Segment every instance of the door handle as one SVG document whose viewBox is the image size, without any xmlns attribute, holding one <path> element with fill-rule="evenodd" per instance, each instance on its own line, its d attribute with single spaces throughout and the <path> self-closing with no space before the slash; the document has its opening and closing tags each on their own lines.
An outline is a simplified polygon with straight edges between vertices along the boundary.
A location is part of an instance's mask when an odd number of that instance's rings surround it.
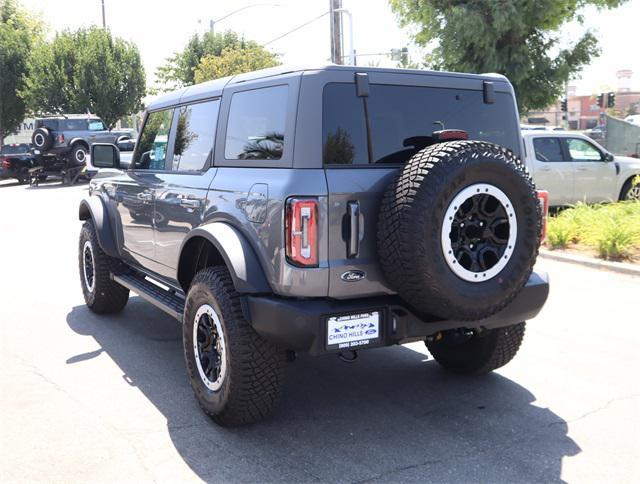
<svg viewBox="0 0 640 484">
<path fill-rule="evenodd" d="M 543 172 L 547 172 L 551 171 L 551 168 L 545 167 L 541 167 L 543 168 L 539 168 L 539 171 Z"/>
<path fill-rule="evenodd" d="M 576 167 L 577 171 L 589 171 L 588 168 L 584 167 L 577 167 L 577 169 Z"/>
<path fill-rule="evenodd" d="M 200 201 L 196 199 L 192 199 L 184 198 L 180 200 L 180 206 L 181 206 L 185 208 L 190 208 L 194 209 L 199 208 L 200 204 Z"/>
<path fill-rule="evenodd" d="M 347 252 L 348 258 L 353 258 L 357 256 L 359 251 L 359 235 L 360 229 L 359 225 L 360 213 L 359 203 L 356 201 L 348 202 L 347 208 L 349 219 L 349 224 L 350 228 Z"/>
</svg>

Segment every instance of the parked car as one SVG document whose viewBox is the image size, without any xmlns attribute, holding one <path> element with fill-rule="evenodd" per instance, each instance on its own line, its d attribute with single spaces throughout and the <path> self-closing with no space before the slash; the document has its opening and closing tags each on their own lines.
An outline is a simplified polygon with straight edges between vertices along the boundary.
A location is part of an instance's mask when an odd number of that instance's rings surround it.
<svg viewBox="0 0 640 484">
<path fill-rule="evenodd" d="M 296 353 L 335 354 L 352 361 L 360 350 L 421 340 L 444 368 L 462 374 L 486 373 L 504 365 L 514 357 L 522 341 L 526 321 L 536 316 L 548 297 L 547 275 L 533 271 L 544 220 L 537 192 L 521 160 L 522 146 L 514 91 L 503 76 L 335 66 L 293 69 L 282 66 L 190 86 L 150 102 L 129 168 L 122 170 L 116 145 L 93 144 L 92 163 L 101 169 L 91 182 L 89 196 L 80 203 L 79 277 L 86 304 L 95 313 L 117 313 L 125 307 L 131 290 L 182 322 L 185 365 L 196 398 L 205 413 L 224 426 L 258 421 L 270 412 L 281 392 L 286 361 Z"/>
<path fill-rule="evenodd" d="M 34 158 L 30 150 L 30 146 L 26 143 L 20 144 L 9 144 L 5 145 L 0 148 L 0 179 L 17 179 L 20 184 L 29 182 L 29 169 L 34 166 Z"/>
<path fill-rule="evenodd" d="M 32 135 L 32 142 L 36 155 L 43 157 L 52 157 L 63 158 L 67 161 L 74 164 L 85 164 L 90 147 L 94 143 L 115 143 L 132 137 L 132 130 L 109 130 L 101 119 L 93 115 L 81 114 L 65 114 L 65 115 L 36 118 L 35 123 L 35 129 Z"/>
<path fill-rule="evenodd" d="M 564 206 L 580 202 L 591 203 L 608 202 L 622 200 L 640 200 L 640 187 L 633 185 L 633 178 L 640 173 L 640 160 L 635 158 L 613 155 L 591 138 L 582 134 L 569 132 L 534 132 L 523 132 L 526 154 L 525 160 L 537 187 L 549 191 L 549 206 Z"/>
</svg>

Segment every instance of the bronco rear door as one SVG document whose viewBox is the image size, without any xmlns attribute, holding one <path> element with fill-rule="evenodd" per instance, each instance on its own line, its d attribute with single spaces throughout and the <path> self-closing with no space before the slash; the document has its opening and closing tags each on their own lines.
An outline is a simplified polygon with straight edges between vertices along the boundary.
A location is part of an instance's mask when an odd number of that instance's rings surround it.
<svg viewBox="0 0 640 484">
<path fill-rule="evenodd" d="M 324 86 L 322 104 L 323 116 L 323 158 L 329 194 L 329 257 L 330 271 L 329 296 L 339 298 L 389 293 L 393 291 L 388 286 L 379 268 L 377 250 L 377 219 L 382 195 L 404 165 L 415 153 L 434 142 L 432 132 L 444 129 L 461 129 L 467 131 L 469 139 L 489 141 L 508 148 L 520 155 L 520 141 L 517 111 L 510 85 L 503 80 L 489 81 L 478 76 L 372 70 L 368 72 L 340 72 L 346 82 L 329 82 Z M 491 97 L 486 96 L 486 82 L 490 85 Z"/>
</svg>

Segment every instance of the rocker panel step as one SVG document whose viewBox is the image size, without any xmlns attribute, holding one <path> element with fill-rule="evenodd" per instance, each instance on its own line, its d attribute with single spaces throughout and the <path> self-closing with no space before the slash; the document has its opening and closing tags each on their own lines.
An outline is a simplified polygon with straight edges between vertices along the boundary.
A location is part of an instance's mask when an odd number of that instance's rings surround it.
<svg viewBox="0 0 640 484">
<path fill-rule="evenodd" d="M 172 293 L 157 286 L 143 277 L 133 274 L 112 274 L 112 279 L 116 282 L 137 294 L 141 297 L 178 320 L 182 321 L 185 300 L 184 299 Z"/>
</svg>

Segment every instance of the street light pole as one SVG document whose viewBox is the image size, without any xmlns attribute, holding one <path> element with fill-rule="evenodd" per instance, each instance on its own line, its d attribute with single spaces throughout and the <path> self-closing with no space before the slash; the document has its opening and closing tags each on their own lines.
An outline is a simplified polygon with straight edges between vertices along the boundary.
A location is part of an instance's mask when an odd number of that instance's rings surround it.
<svg viewBox="0 0 640 484">
<path fill-rule="evenodd" d="M 105 5 L 104 0 L 101 0 L 102 12 L 102 17 L 103 29 L 106 29 L 106 24 L 105 9 Z"/>
<path fill-rule="evenodd" d="M 280 6 L 280 4 L 274 3 L 256 3 L 254 4 L 250 4 L 235 10 L 226 15 L 217 19 L 211 19 L 209 23 L 209 29 L 212 34 L 214 33 L 214 27 L 215 23 L 219 22 L 235 14 L 250 8 L 260 6 Z"/>
<path fill-rule="evenodd" d="M 343 64 L 342 45 L 342 28 L 341 17 L 339 12 L 342 8 L 342 0 L 330 0 L 330 25 L 331 47 L 331 62 L 337 64 Z"/>
<path fill-rule="evenodd" d="M 354 66 L 356 65 L 354 43 L 353 22 L 353 18 L 351 13 L 348 9 L 342 8 L 337 8 L 333 12 L 343 13 L 347 15 L 349 19 L 349 49 L 350 47 L 349 53 L 350 65 Z M 342 55 L 342 48 L 341 53 Z"/>
</svg>

